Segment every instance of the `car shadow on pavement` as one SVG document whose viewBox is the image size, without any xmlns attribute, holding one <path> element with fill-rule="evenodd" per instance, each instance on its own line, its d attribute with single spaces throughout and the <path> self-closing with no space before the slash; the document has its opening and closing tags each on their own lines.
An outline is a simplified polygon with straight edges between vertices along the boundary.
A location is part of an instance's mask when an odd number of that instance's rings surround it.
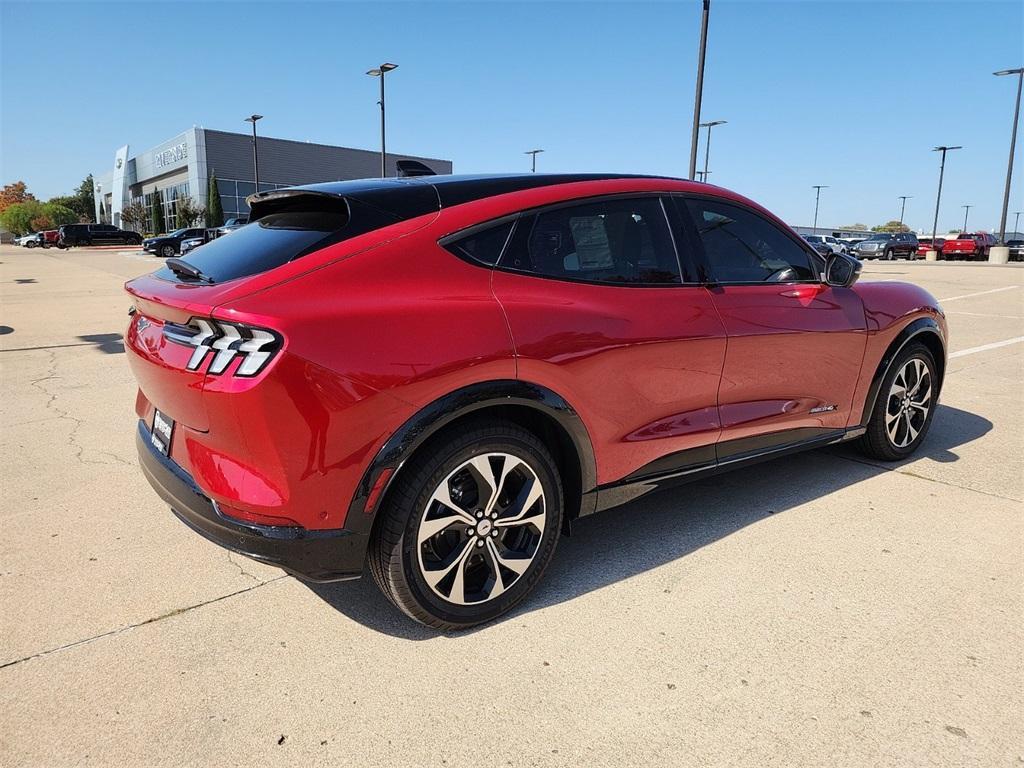
<svg viewBox="0 0 1024 768">
<path fill-rule="evenodd" d="M 123 354 L 125 351 L 122 335 L 117 333 L 106 333 L 104 334 L 97 334 L 83 335 L 76 337 L 82 341 L 94 344 L 96 345 L 96 349 L 106 354 Z"/>
<path fill-rule="evenodd" d="M 757 522 L 900 467 L 902 463 L 878 464 L 860 454 L 854 446 L 849 444 L 788 456 L 657 492 L 617 508 L 581 519 L 573 524 L 572 535 L 560 541 L 553 560 L 535 592 L 511 612 L 489 624 L 467 631 L 478 632 L 521 615 L 572 599 L 675 560 Z M 360 581 L 306 585 L 321 599 L 356 622 L 383 633 L 409 640 L 427 640 L 443 634 L 415 623 L 391 605 L 378 590 L 367 572 Z M 926 458 L 945 463 L 958 460 L 955 448 L 978 439 L 992 429 L 992 422 L 977 415 L 940 404 L 926 442 L 912 460 Z"/>
</svg>

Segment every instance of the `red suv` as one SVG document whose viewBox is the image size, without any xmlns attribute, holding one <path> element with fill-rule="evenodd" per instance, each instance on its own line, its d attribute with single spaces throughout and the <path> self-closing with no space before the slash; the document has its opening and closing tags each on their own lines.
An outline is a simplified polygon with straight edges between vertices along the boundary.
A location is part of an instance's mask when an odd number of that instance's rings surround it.
<svg viewBox="0 0 1024 768">
<path fill-rule="evenodd" d="M 914 285 L 887 282 L 857 284 L 860 262 L 839 253 L 823 259 L 789 227 L 755 203 L 717 187 L 669 178 L 530 174 L 498 177 L 439 176 L 343 182 L 264 192 L 250 198 L 252 223 L 126 285 L 134 303 L 125 342 L 139 387 L 137 440 L 142 468 L 156 491 L 187 526 L 227 548 L 315 581 L 356 578 L 367 565 L 385 594 L 410 617 L 439 628 L 465 627 L 494 618 L 520 601 L 537 584 L 569 522 L 660 488 L 781 454 L 854 439 L 875 459 L 900 460 L 920 446 L 934 414 L 946 363 L 946 323 L 934 298 Z"/>
</svg>

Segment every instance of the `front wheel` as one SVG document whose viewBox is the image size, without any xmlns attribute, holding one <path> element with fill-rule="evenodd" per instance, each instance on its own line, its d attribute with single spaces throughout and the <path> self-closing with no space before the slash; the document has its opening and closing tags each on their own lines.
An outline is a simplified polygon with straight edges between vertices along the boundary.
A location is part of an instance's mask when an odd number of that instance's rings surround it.
<svg viewBox="0 0 1024 768">
<path fill-rule="evenodd" d="M 861 450 L 870 457 L 886 461 L 895 461 L 905 458 L 917 450 L 928 432 L 937 402 L 940 383 L 934 358 L 928 348 L 919 343 L 911 343 L 895 360 L 884 377 L 865 433 L 860 441 Z"/>
<path fill-rule="evenodd" d="M 894 252 L 891 250 L 886 250 L 883 255 L 883 259 L 888 261 L 894 259 Z"/>
<path fill-rule="evenodd" d="M 474 421 L 431 442 L 403 471 L 386 497 L 370 549 L 370 569 L 378 586 L 394 604 L 413 619 L 439 629 L 460 629 L 489 621 L 511 609 L 532 591 L 553 556 L 562 523 L 562 488 L 555 464 L 546 446 L 533 434 L 507 421 Z"/>
<path fill-rule="evenodd" d="M 160 253 L 163 258 L 170 258 L 174 257 L 176 252 L 172 245 L 165 245 L 160 248 Z"/>
</svg>

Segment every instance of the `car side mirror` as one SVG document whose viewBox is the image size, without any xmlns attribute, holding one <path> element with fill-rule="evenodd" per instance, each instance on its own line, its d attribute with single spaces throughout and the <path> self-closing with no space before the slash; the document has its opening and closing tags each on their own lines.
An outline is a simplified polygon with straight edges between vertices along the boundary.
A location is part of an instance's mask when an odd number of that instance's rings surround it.
<svg viewBox="0 0 1024 768">
<path fill-rule="evenodd" d="M 825 281 L 828 285 L 836 287 L 848 287 L 853 285 L 859 277 L 863 264 L 858 260 L 845 254 L 834 252 L 827 257 L 825 268 Z"/>
</svg>

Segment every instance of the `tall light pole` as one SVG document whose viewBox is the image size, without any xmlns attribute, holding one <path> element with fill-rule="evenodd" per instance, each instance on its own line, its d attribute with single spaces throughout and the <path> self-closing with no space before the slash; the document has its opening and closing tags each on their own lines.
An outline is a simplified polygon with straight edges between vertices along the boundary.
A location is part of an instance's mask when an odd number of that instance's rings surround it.
<svg viewBox="0 0 1024 768">
<path fill-rule="evenodd" d="M 817 235 L 817 223 L 819 206 L 820 196 L 820 190 L 824 188 L 828 188 L 829 185 L 814 185 L 813 187 L 816 191 L 815 213 L 814 216 L 813 233 Z"/>
<path fill-rule="evenodd" d="M 257 121 L 264 117 L 258 114 L 253 114 L 244 120 L 252 123 L 252 139 L 253 151 L 254 173 L 254 180 L 257 194 L 259 190 L 258 152 L 257 145 Z"/>
<path fill-rule="evenodd" d="M 1014 213 L 1015 217 L 1014 232 L 1015 238 L 1019 232 L 1018 226 L 1019 228 L 1019 219 L 1022 212 L 1019 211 Z"/>
<path fill-rule="evenodd" d="M 536 172 L 536 155 L 545 151 L 542 149 L 534 149 L 525 152 L 524 154 L 531 155 L 531 172 Z"/>
<path fill-rule="evenodd" d="M 380 79 L 380 99 L 378 103 L 380 108 L 381 153 L 381 178 L 387 177 L 386 160 L 386 132 L 385 109 L 385 74 L 397 68 L 398 65 L 391 63 L 383 63 L 377 68 L 369 70 L 366 74 Z"/>
<path fill-rule="evenodd" d="M 907 199 L 912 199 L 913 196 L 900 196 L 897 198 L 901 200 L 901 212 L 899 221 L 900 227 L 900 231 L 902 231 L 906 202 Z"/>
<path fill-rule="evenodd" d="M 696 173 L 697 156 L 702 97 L 707 38 L 710 4 L 710 0 L 703 0 L 702 22 L 699 49 L 695 99 L 691 140 L 691 148 L 689 170 L 689 179 L 695 179 Z"/>
<path fill-rule="evenodd" d="M 934 246 L 937 230 L 937 221 L 939 214 L 942 186 L 944 174 L 944 168 L 947 152 L 950 151 L 962 149 L 962 146 L 937 146 L 932 151 L 941 152 L 940 173 L 933 226 L 932 242 Z"/>
<path fill-rule="evenodd" d="M 969 210 L 974 205 L 970 204 L 960 206 L 965 209 L 965 215 L 964 219 L 963 232 L 965 233 L 968 231 L 967 226 Z"/>
<path fill-rule="evenodd" d="M 1005 232 L 1010 192 L 1015 148 L 1020 108 L 1022 88 L 1024 84 L 1024 68 L 1014 69 L 997 71 L 993 74 L 997 76 L 1018 75 L 1018 86 L 1011 138 L 1010 150 L 1004 192 L 1004 198 L 1001 216 L 999 245 L 1005 244 Z"/>
<path fill-rule="evenodd" d="M 706 127 L 707 131 L 705 151 L 705 157 L 703 175 L 703 181 L 707 182 L 709 158 L 711 134 L 711 129 L 716 126 L 725 124 L 728 122 L 724 120 L 718 120 L 699 124 L 699 127 Z"/>
</svg>

